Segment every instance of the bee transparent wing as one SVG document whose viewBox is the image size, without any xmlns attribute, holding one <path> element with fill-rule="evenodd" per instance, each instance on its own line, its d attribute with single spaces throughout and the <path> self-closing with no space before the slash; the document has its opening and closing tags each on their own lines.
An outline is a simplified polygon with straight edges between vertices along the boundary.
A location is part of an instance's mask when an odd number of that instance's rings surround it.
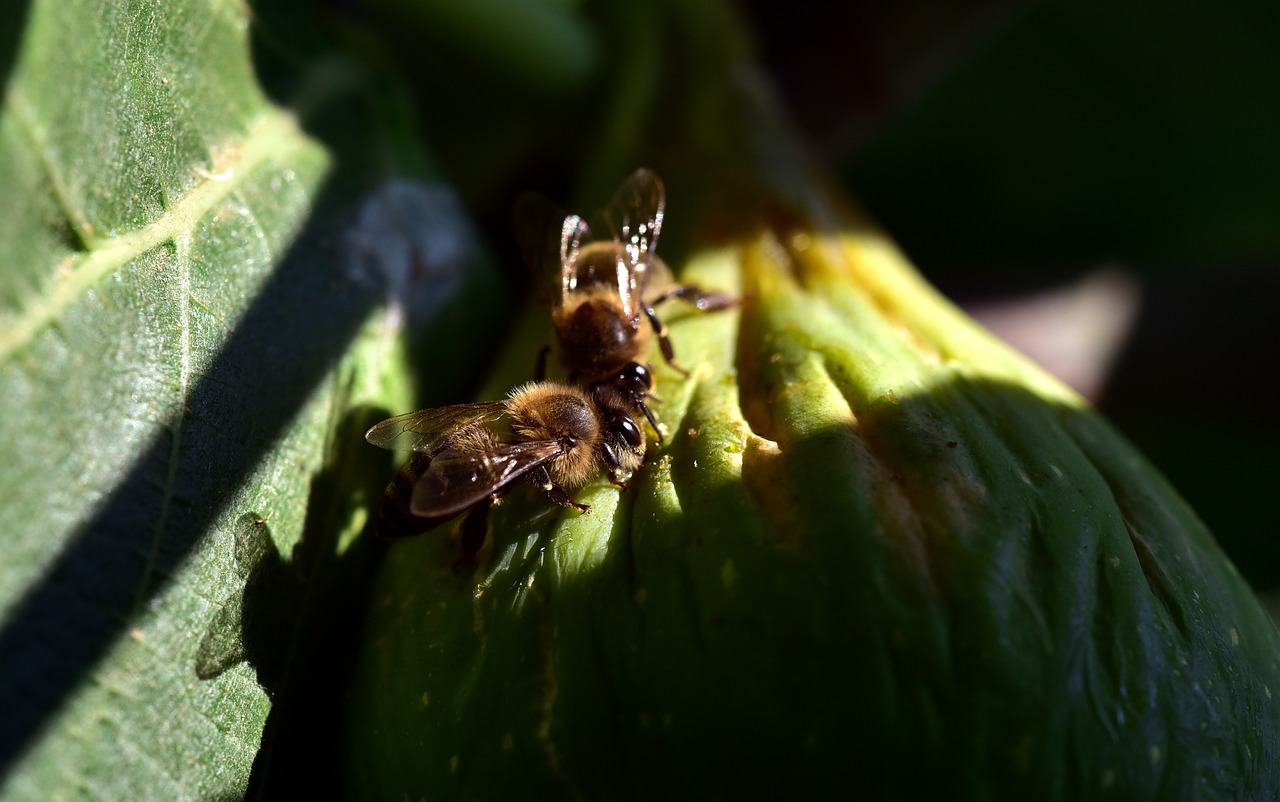
<svg viewBox="0 0 1280 802">
<path fill-rule="evenodd" d="M 649 269 L 662 224 L 665 201 L 664 187 L 658 176 L 648 169 L 640 168 L 623 183 L 603 212 L 604 219 L 614 239 L 620 246 L 616 265 L 618 290 L 626 312 L 633 320 L 639 317 Z"/>
<path fill-rule="evenodd" d="M 564 217 L 560 232 L 559 243 L 561 303 L 578 285 L 577 259 L 582 243 L 590 237 L 589 227 L 577 214 Z"/>
<path fill-rule="evenodd" d="M 433 459 L 414 487 L 409 510 L 415 515 L 425 517 L 451 516 L 485 499 L 531 471 L 561 455 L 565 449 L 558 441 L 527 441 L 514 443 L 501 443 L 479 454 L 455 454 L 448 451 Z"/>
<path fill-rule="evenodd" d="M 410 449 L 417 452 L 432 452 L 451 434 L 461 428 L 486 424 L 498 419 L 506 412 L 507 401 L 491 401 L 472 404 L 455 405 L 406 413 L 384 420 L 370 428 L 364 437 L 370 444 L 390 450 Z"/>
<path fill-rule="evenodd" d="M 517 200 L 513 215 L 517 240 L 523 260 L 532 277 L 540 301 L 546 309 L 554 310 L 563 305 L 565 299 L 577 286 L 576 262 L 581 247 L 590 237 L 589 227 L 579 216 L 569 214 L 545 197 L 535 193 L 526 193 Z"/>
</svg>

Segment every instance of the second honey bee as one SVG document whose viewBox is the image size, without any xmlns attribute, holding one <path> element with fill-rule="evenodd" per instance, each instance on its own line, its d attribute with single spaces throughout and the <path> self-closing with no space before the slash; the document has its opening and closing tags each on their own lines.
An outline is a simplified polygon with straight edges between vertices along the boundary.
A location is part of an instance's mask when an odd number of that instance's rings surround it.
<svg viewBox="0 0 1280 802">
<path fill-rule="evenodd" d="M 404 414 L 382 421 L 365 433 L 367 442 L 386 449 L 411 448 L 414 456 L 389 485 L 378 510 L 378 533 L 386 538 L 420 533 L 465 510 L 496 499 L 519 479 L 526 478 L 558 505 L 589 512 L 589 506 L 574 501 L 569 493 L 604 475 L 621 488 L 645 459 L 645 439 L 629 398 L 608 383 L 588 387 L 545 381 L 520 386 L 505 400 L 451 406 Z M 479 544 L 464 544 L 464 551 L 475 552 Z"/>
<path fill-rule="evenodd" d="M 670 298 L 682 298 L 701 310 L 723 309 L 737 303 L 732 296 L 674 283 L 670 270 L 654 252 L 663 222 L 665 198 L 664 184 L 651 170 L 640 168 L 625 181 L 601 214 L 612 238 L 592 241 L 590 229 L 579 216 L 565 214 L 540 196 L 524 196 L 516 208 L 517 229 L 525 259 L 538 287 L 540 300 L 550 313 L 559 354 L 571 382 L 591 387 L 604 383 L 614 386 L 650 422 L 661 443 L 661 433 L 646 401 L 652 384 L 649 368 L 642 362 L 655 335 L 665 360 L 681 373 L 666 328 L 654 308 Z M 539 378 L 544 374 L 545 350 L 536 370 Z"/>
</svg>

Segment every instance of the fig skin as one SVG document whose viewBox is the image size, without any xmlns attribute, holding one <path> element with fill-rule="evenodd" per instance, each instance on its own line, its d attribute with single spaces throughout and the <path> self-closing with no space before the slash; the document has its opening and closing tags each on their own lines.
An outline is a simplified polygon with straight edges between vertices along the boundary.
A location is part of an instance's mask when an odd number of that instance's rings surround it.
<svg viewBox="0 0 1280 802">
<path fill-rule="evenodd" d="M 349 708 L 352 793 L 363 798 L 499 798 L 531 794 L 553 798 L 736 798 L 831 792 L 876 799 L 1274 799 L 1280 762 L 1280 636 L 1197 517 L 1144 459 L 1075 395 L 984 332 L 930 289 L 877 231 L 854 224 L 837 232 L 783 225 L 691 259 L 683 279 L 743 295 L 741 309 L 668 320 L 689 379 L 657 366 L 667 436 L 625 494 L 601 485 L 579 494 L 593 515 L 551 514 L 517 498 L 495 511 L 489 546 L 471 571 L 451 572 L 457 549 L 442 534 L 396 544 L 381 571 Z"/>
</svg>

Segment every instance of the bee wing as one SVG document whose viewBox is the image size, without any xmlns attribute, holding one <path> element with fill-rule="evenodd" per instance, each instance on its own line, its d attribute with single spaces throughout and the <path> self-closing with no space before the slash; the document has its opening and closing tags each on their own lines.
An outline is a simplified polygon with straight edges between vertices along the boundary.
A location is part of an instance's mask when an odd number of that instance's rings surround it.
<svg viewBox="0 0 1280 802">
<path fill-rule="evenodd" d="M 620 246 L 616 265 L 618 290 L 626 312 L 633 320 L 639 317 L 649 268 L 662 224 L 665 201 L 665 190 L 659 177 L 647 168 L 640 168 L 623 183 L 603 212 L 604 219 L 614 239 Z"/>
<path fill-rule="evenodd" d="M 579 251 L 584 240 L 589 239 L 590 233 L 588 224 L 576 215 L 567 215 L 562 222 L 559 235 L 560 295 L 557 300 L 559 304 L 577 287 L 578 279 L 576 264 Z"/>
<path fill-rule="evenodd" d="M 485 424 L 496 420 L 506 412 L 507 402 L 502 400 L 469 404 L 455 405 L 406 413 L 384 420 L 370 428 L 364 437 L 370 444 L 390 450 L 409 449 L 418 452 L 432 452 L 451 434 L 461 427 Z"/>
<path fill-rule="evenodd" d="M 532 277 L 540 301 L 544 307 L 553 310 L 562 306 L 567 295 L 577 287 L 578 278 L 575 266 L 580 248 L 591 236 L 586 222 L 576 215 L 571 215 L 543 196 L 533 193 L 526 193 L 517 200 L 513 215 L 517 239 L 524 262 Z"/>
<path fill-rule="evenodd" d="M 501 443 L 481 453 L 456 454 L 445 452 L 433 459 L 414 487 L 409 510 L 415 515 L 425 517 L 440 517 L 452 515 L 483 500 L 524 475 L 562 454 L 565 449 L 558 441 L 526 441 L 514 443 Z"/>
</svg>

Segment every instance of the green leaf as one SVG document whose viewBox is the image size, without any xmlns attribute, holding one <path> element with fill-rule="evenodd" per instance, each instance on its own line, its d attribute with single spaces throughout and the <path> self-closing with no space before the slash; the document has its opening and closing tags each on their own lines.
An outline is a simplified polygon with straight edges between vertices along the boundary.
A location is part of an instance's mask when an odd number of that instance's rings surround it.
<svg viewBox="0 0 1280 802">
<path fill-rule="evenodd" d="M 0 280 L 0 525 L 6 544 L 0 567 L 0 774 L 5 798 L 214 799 L 243 796 L 251 776 L 272 777 L 271 749 L 258 750 L 269 711 L 291 696 L 298 675 L 324 673 L 307 662 L 308 630 L 350 573 L 341 564 L 389 467 L 379 454 L 350 459 L 350 446 L 381 411 L 410 405 L 407 371 L 402 331 L 464 333 L 487 319 L 439 309 L 492 279 L 447 188 L 395 177 L 410 163 L 417 179 L 432 179 L 422 154 L 402 157 L 394 91 L 339 59 L 253 50 L 245 7 L 217 2 L 66 4 L 41 0 L 30 7 L 0 118 L 0 245 L 6 259 Z M 467 371 L 455 359 L 434 364 L 435 393 L 446 393 Z M 265 85 L 290 87 L 305 122 L 264 94 Z M 410 273 L 410 264 L 428 266 L 424 279 Z"/>
</svg>

